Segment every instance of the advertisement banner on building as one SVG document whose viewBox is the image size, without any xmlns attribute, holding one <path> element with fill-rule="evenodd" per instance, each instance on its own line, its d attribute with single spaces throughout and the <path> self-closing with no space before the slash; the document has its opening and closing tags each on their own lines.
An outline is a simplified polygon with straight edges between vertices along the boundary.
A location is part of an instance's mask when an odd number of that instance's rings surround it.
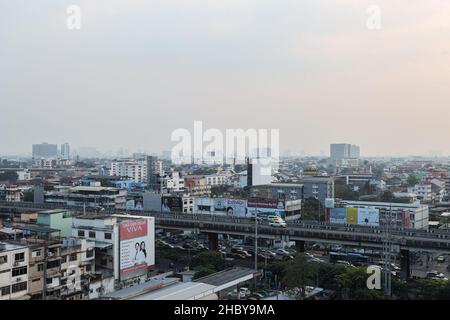
<svg viewBox="0 0 450 320">
<path fill-rule="evenodd" d="M 247 205 L 247 216 L 255 216 L 256 212 L 258 213 L 258 216 L 262 216 L 277 215 L 284 219 L 285 219 L 285 200 L 282 198 L 277 199 L 261 198 L 249 198 Z"/>
<path fill-rule="evenodd" d="M 154 218 L 144 218 L 142 219 L 137 219 L 122 221 L 119 228 L 120 254 L 120 275 L 121 279 L 125 279 L 147 273 L 147 268 L 155 264 L 154 243 Z"/>
<path fill-rule="evenodd" d="M 234 216 L 245 217 L 247 212 L 246 207 L 246 203 L 247 204 L 245 200 L 237 199 L 224 199 L 220 198 L 222 199 L 214 199 L 214 212 L 221 212 L 227 214 L 225 215 Z"/>
<path fill-rule="evenodd" d="M 278 209 L 285 209 L 285 200 L 282 198 L 277 199 L 263 198 L 249 198 L 247 203 L 247 207 L 252 208 L 259 208 Z"/>
<path fill-rule="evenodd" d="M 404 228 L 411 228 L 411 224 L 410 215 L 408 210 L 403 210 L 402 215 L 402 224 Z"/>
<path fill-rule="evenodd" d="M 182 198 L 181 197 L 173 196 L 163 196 L 161 199 L 161 212 L 166 213 L 179 213 L 183 212 Z"/>
<path fill-rule="evenodd" d="M 334 208 L 330 209 L 330 215 L 329 222 L 335 224 L 346 224 L 347 222 L 347 208 Z"/>
<path fill-rule="evenodd" d="M 363 226 L 379 226 L 379 209 L 369 208 L 358 208 L 357 220 L 357 224 Z"/>
<path fill-rule="evenodd" d="M 347 208 L 347 224 L 352 224 L 356 225 L 358 221 L 358 217 L 357 219 L 358 213 L 358 208 Z"/>
<path fill-rule="evenodd" d="M 128 199 L 126 203 L 126 209 L 129 210 L 142 211 L 143 209 L 143 199 L 141 198 L 136 198 L 134 199 Z"/>
</svg>

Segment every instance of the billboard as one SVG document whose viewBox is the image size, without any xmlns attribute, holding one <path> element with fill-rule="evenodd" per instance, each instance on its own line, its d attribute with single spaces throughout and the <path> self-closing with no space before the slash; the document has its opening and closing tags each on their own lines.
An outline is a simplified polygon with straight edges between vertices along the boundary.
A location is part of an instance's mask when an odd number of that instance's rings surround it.
<svg viewBox="0 0 450 320">
<path fill-rule="evenodd" d="M 214 212 L 223 212 L 230 216 L 236 216 L 245 217 L 247 212 L 246 207 L 246 202 L 245 200 L 237 199 L 215 199 L 213 200 Z"/>
<path fill-rule="evenodd" d="M 369 226 L 379 226 L 379 211 L 378 209 L 370 208 L 358 208 L 357 217 L 357 223 L 358 225 Z"/>
<path fill-rule="evenodd" d="M 410 214 L 408 210 L 406 208 L 402 213 L 402 226 L 405 228 L 411 228 L 411 223 Z"/>
<path fill-rule="evenodd" d="M 141 197 L 136 197 L 132 199 L 127 199 L 126 204 L 126 209 L 129 210 L 135 210 L 142 211 L 143 209 L 143 198 Z"/>
<path fill-rule="evenodd" d="M 182 198 L 181 197 L 173 196 L 164 196 L 162 197 L 161 198 L 161 212 L 166 213 L 179 213 L 183 212 Z"/>
<path fill-rule="evenodd" d="M 358 208 L 347 208 L 347 224 L 354 224 L 356 225 L 358 221 L 357 218 L 358 212 Z"/>
<path fill-rule="evenodd" d="M 369 208 L 330 208 L 329 217 L 328 223 L 343 224 L 357 225 L 368 226 L 379 226 L 379 209 Z"/>
<path fill-rule="evenodd" d="M 249 198 L 247 205 L 247 211 L 250 216 L 255 216 L 256 212 L 260 216 L 277 215 L 284 219 L 285 219 L 285 200 L 282 198 L 277 199 L 259 198 Z"/>
<path fill-rule="evenodd" d="M 123 221 L 121 222 L 119 227 L 120 269 L 120 278 L 125 279 L 141 275 L 146 273 L 148 268 L 155 264 L 154 235 L 154 218 L 142 218 Z"/>
<path fill-rule="evenodd" d="M 345 224 L 347 220 L 347 208 L 334 208 L 330 210 L 330 217 L 329 221 L 330 223 L 341 224 Z"/>
</svg>

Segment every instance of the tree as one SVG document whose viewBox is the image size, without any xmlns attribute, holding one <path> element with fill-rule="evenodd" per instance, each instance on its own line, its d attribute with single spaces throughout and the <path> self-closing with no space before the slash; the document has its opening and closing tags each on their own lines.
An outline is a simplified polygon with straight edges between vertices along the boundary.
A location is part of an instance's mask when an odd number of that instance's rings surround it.
<svg viewBox="0 0 450 320">
<path fill-rule="evenodd" d="M 344 181 L 338 179 L 335 183 L 335 197 L 338 198 L 348 200 L 359 200 L 359 193 L 354 191 L 347 185 L 346 185 Z"/>
<path fill-rule="evenodd" d="M 192 258 L 191 264 L 192 268 L 196 271 L 194 278 L 198 278 L 224 269 L 228 266 L 223 256 L 219 252 L 215 252 L 203 251 Z"/>
<path fill-rule="evenodd" d="M 385 295 L 383 291 L 379 290 L 369 290 L 367 287 L 367 283 L 368 275 L 366 272 L 366 268 L 362 267 L 356 268 L 343 268 L 343 272 L 337 276 L 337 281 L 340 287 L 340 291 L 342 299 L 361 300 L 373 300 L 388 299 L 389 297 Z"/>
<path fill-rule="evenodd" d="M 382 195 L 381 196 L 381 201 L 386 202 L 392 202 L 394 198 L 393 195 L 394 194 L 390 191 L 384 191 Z"/>
<path fill-rule="evenodd" d="M 195 280 L 209 275 L 216 272 L 216 271 L 210 268 L 201 266 L 199 266 L 194 270 L 196 271 L 194 275 L 193 280 Z"/>
<path fill-rule="evenodd" d="M 315 220 L 315 221 L 319 220 L 319 214 L 324 215 L 322 214 L 324 210 L 319 200 L 311 197 L 304 200 L 301 211 L 302 220 Z"/>
<path fill-rule="evenodd" d="M 408 176 L 407 182 L 408 186 L 412 187 L 416 185 L 419 181 L 419 180 L 416 176 L 411 174 L 411 175 Z"/>
<path fill-rule="evenodd" d="M 314 269 L 312 265 L 308 262 L 303 254 L 298 254 L 292 262 L 286 265 L 284 277 L 282 278 L 282 282 L 285 284 L 287 289 L 292 289 L 296 288 L 300 289 L 299 297 L 297 298 L 304 299 L 305 297 L 305 287 L 313 283 L 312 279 L 314 275 Z"/>
</svg>

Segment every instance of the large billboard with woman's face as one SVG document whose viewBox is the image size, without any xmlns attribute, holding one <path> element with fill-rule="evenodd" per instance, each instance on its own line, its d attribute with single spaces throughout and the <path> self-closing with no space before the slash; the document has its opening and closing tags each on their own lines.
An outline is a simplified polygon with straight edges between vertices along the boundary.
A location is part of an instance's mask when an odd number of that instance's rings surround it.
<svg viewBox="0 0 450 320">
<path fill-rule="evenodd" d="M 148 218 L 127 220 L 120 223 L 120 276 L 122 280 L 144 274 L 147 272 L 147 268 L 155 264 L 154 243 L 154 218 Z"/>
</svg>

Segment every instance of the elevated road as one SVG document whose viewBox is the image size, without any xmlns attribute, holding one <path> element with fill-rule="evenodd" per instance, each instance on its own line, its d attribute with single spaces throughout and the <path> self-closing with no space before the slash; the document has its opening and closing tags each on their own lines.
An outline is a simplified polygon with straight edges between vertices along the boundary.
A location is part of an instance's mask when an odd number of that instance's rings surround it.
<svg viewBox="0 0 450 320">
<path fill-rule="evenodd" d="M 270 227 L 265 221 L 258 224 L 258 238 L 277 239 L 281 238 L 291 241 L 309 241 L 334 243 L 381 248 L 386 235 L 383 228 L 348 225 L 339 225 L 305 221 L 288 222 L 287 228 Z M 253 236 L 255 232 L 255 223 L 253 219 L 204 214 L 163 213 L 134 211 L 128 213 L 132 215 L 143 215 L 155 217 L 156 227 L 168 229 L 193 230 L 210 234 L 225 234 L 247 236 Z M 450 252 L 450 232 L 443 230 L 434 230 L 430 231 L 422 230 L 397 228 L 399 229 L 391 229 L 391 241 L 398 250 L 403 249 L 441 252 L 446 251 Z M 65 209 L 81 213 L 83 208 L 65 206 L 46 203 L 42 204 L 36 204 L 29 202 L 0 202 L 0 213 L 16 212 L 39 211 L 53 209 Z M 122 213 L 126 210 L 114 210 L 105 213 Z"/>
</svg>

